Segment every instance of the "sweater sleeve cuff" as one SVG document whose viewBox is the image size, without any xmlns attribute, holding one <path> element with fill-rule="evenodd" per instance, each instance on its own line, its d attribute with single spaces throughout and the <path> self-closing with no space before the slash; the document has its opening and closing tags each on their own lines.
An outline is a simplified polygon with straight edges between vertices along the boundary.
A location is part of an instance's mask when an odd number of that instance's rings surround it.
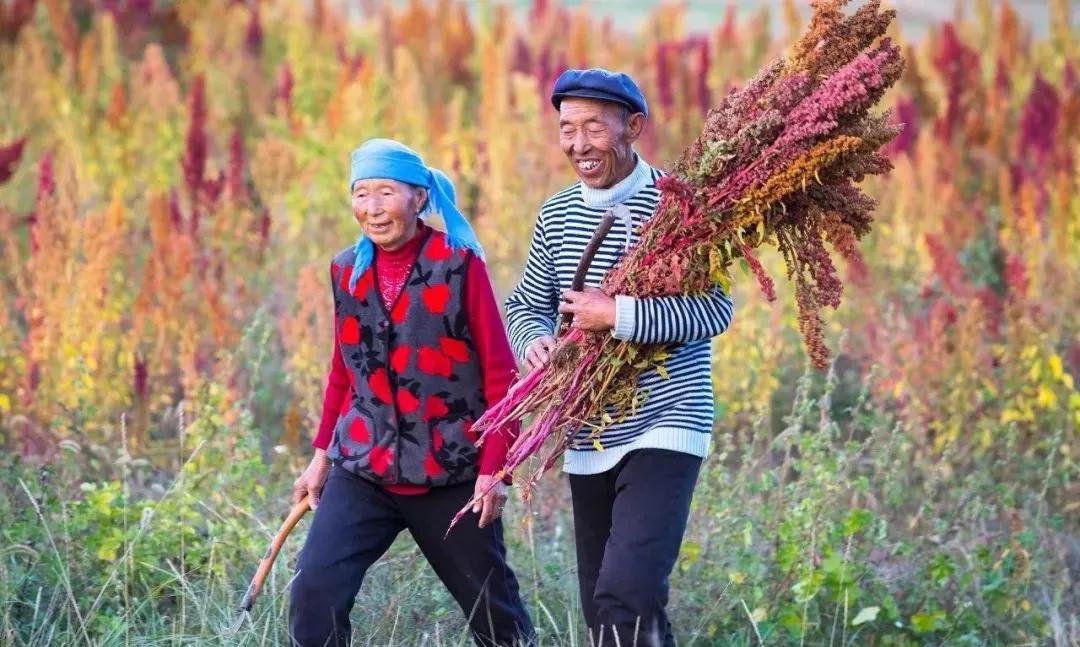
<svg viewBox="0 0 1080 647">
<path fill-rule="evenodd" d="M 338 418 L 338 413 L 341 407 L 342 392 L 335 389 L 333 385 L 328 385 L 326 398 L 317 432 L 311 444 L 312 448 L 326 450 L 331 443 Z"/>
<path fill-rule="evenodd" d="M 481 447 L 478 469 L 479 475 L 493 475 L 505 466 L 506 458 L 509 448 L 516 433 L 505 431 L 491 435 Z M 506 474 L 503 479 L 506 484 L 512 484 L 512 478 L 510 474 Z"/>
<path fill-rule="evenodd" d="M 616 307 L 615 324 L 612 334 L 616 339 L 627 341 L 631 341 L 637 324 L 637 299 L 631 296 L 623 295 L 615 295 L 615 301 Z"/>
<path fill-rule="evenodd" d="M 313 448 L 318 449 L 326 450 L 330 445 L 333 435 L 336 419 L 332 421 L 327 420 L 324 414 L 324 418 L 319 427 L 316 435 L 311 444 Z"/>
<path fill-rule="evenodd" d="M 525 355 L 529 347 L 538 339 L 546 335 L 553 335 L 553 333 L 547 331 L 543 328 L 538 326 L 534 329 L 530 329 L 526 332 L 517 334 L 516 342 L 511 342 L 512 351 L 516 359 L 523 362 L 525 359 Z"/>
</svg>

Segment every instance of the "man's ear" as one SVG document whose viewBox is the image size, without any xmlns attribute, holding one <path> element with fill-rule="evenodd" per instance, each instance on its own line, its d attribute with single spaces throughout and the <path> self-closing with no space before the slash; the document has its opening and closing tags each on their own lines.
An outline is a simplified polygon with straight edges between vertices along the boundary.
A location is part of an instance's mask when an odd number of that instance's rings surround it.
<svg viewBox="0 0 1080 647">
<path fill-rule="evenodd" d="M 631 143 L 635 142 L 641 135 L 644 129 L 646 122 L 646 116 L 641 112 L 630 115 L 627 121 L 627 137 Z"/>
</svg>

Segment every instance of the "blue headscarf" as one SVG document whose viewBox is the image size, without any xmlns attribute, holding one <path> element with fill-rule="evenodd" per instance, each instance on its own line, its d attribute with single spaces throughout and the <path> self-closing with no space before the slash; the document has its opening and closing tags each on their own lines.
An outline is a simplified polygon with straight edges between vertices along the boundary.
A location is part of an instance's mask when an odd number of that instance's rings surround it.
<svg viewBox="0 0 1080 647">
<path fill-rule="evenodd" d="M 470 249 L 483 259 L 483 250 L 469 222 L 457 207 L 454 186 L 449 177 L 440 170 L 427 167 L 420 156 L 410 148 L 396 141 L 387 139 L 370 139 L 352 152 L 349 188 L 350 194 L 357 181 L 368 179 L 390 179 L 428 189 L 428 200 L 419 217 L 435 214 L 441 215 L 446 231 L 447 242 L 452 249 Z M 357 280 L 370 266 L 374 256 L 374 244 L 362 233 L 355 246 L 356 256 L 350 280 L 350 292 L 354 289 Z"/>
</svg>

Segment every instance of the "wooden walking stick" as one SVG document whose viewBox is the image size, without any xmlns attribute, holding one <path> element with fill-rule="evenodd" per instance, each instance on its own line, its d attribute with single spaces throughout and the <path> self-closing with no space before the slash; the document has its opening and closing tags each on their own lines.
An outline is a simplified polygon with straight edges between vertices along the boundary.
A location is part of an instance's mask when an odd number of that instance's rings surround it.
<svg viewBox="0 0 1080 647">
<path fill-rule="evenodd" d="M 582 291 L 587 273 L 596 254 L 613 225 L 616 218 L 616 208 L 606 211 L 583 252 L 572 281 L 571 290 L 576 291 Z M 572 321 L 573 315 L 565 312 L 562 317 L 560 328 L 560 332 L 565 332 Z"/>
<path fill-rule="evenodd" d="M 257 597 L 285 540 L 299 521 L 310 508 L 310 500 L 306 497 L 298 503 L 295 504 L 281 526 L 260 562 L 256 572 L 241 603 L 241 611 L 250 612 Z"/>
</svg>

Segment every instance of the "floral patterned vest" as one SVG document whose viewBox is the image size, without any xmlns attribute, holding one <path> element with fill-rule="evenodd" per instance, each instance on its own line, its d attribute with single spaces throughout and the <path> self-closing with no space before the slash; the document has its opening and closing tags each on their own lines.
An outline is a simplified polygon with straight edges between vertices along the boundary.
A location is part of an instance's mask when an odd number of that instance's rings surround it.
<svg viewBox="0 0 1080 647">
<path fill-rule="evenodd" d="M 476 479 L 478 451 L 471 425 L 486 409 L 481 368 L 468 328 L 464 302 L 464 288 L 470 252 L 450 250 L 443 232 L 429 230 L 401 291 L 389 311 L 379 294 L 376 262 L 360 276 L 352 293 L 348 292 L 355 254 L 351 248 L 337 255 L 332 265 L 336 324 L 342 357 L 351 374 L 353 389 L 338 418 L 328 457 L 359 476 L 380 484 L 451 485 Z"/>
</svg>

